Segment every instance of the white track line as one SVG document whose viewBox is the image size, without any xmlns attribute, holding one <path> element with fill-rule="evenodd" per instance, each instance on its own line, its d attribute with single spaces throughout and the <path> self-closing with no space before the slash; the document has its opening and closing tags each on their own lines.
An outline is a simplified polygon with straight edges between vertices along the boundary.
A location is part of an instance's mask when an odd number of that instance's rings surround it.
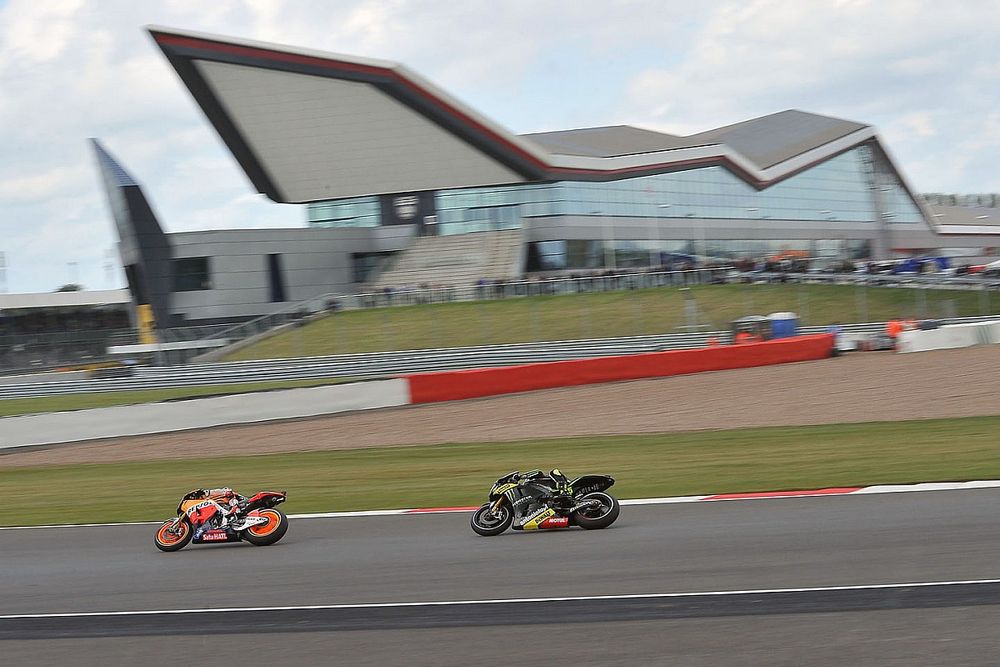
<svg viewBox="0 0 1000 667">
<path fill-rule="evenodd" d="M 749 496 L 725 497 L 725 494 L 717 494 L 620 500 L 622 505 L 652 505 L 700 502 L 727 502 L 753 500 L 778 500 L 800 498 L 826 498 L 847 496 L 918 492 L 969 490 L 991 488 L 1000 488 L 1000 480 L 980 480 L 961 482 L 934 482 L 897 485 L 876 485 L 838 493 L 828 493 L 821 489 L 814 491 L 779 491 Z M 291 514 L 288 519 L 320 519 L 435 514 L 469 512 L 473 510 L 462 508 L 417 508 L 410 509 L 373 510 Z M 105 527 L 159 524 L 163 521 L 140 521 L 136 522 L 71 524 L 56 524 L 32 526 L 0 526 L 0 531 L 17 530 Z"/>
<path fill-rule="evenodd" d="M 288 606 L 207 608 L 119 611 L 44 613 L 0 615 L 0 620 L 137 616 L 249 612 L 337 610 L 393 608 L 434 607 L 588 601 L 706 597 L 744 596 L 751 595 L 868 590 L 883 590 L 945 586 L 1000 584 L 1000 579 L 942 581 L 810 587 L 660 593 L 497 599 L 340 604 Z"/>
</svg>

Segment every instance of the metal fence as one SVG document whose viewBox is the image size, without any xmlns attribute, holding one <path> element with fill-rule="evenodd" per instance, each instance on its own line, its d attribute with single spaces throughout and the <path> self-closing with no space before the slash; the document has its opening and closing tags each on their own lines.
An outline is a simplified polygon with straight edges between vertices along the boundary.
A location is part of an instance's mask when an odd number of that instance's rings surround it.
<svg viewBox="0 0 1000 667">
<path fill-rule="evenodd" d="M 107 351 L 109 347 L 135 344 L 139 342 L 137 330 L 131 329 L 85 329 L 50 332 L 0 334 L 0 375 L 4 375 L 51 370 L 63 367 L 76 367 L 102 363 L 111 360 Z M 162 343 L 198 340 L 212 337 L 217 332 L 230 327 L 229 324 L 168 329 L 157 332 Z"/>
<path fill-rule="evenodd" d="M 865 322 L 900 317 L 935 319 L 1000 314 L 1000 280 L 931 275 L 740 273 L 727 266 L 701 270 L 551 278 L 463 287 L 394 290 L 354 295 L 324 295 L 243 324 L 176 328 L 159 332 L 162 343 L 223 338 L 232 342 L 283 328 L 246 356 L 295 357 L 402 350 L 453 348 L 563 340 L 633 337 L 727 329 L 732 320 L 747 315 L 794 311 L 804 326 Z M 0 375 L 103 361 L 107 346 L 137 343 L 134 330 L 75 332 L 0 339 Z M 150 362 L 165 365 L 184 363 L 200 350 L 163 353 Z M 317 320 L 317 326 L 299 327 L 308 320 Z"/>
<path fill-rule="evenodd" d="M 286 325 L 278 332 L 261 337 L 244 351 L 228 349 L 203 358 L 299 357 L 412 349 L 430 349 L 578 339 L 611 338 L 726 329 L 738 317 L 785 312 L 796 313 L 803 327 L 881 321 L 897 317 L 937 319 L 1000 314 L 1000 285 L 995 281 L 915 277 L 910 278 L 820 274 L 784 275 L 744 274 L 722 270 L 696 281 L 679 274 L 650 274 L 515 284 L 483 288 L 480 300 L 448 299 L 448 293 L 416 290 L 368 297 L 377 300 L 369 307 L 347 307 L 342 299 L 321 313 L 286 314 L 246 324 L 241 332 L 223 332 L 220 336 L 245 336 L 248 328 L 258 334 L 279 323 Z M 312 322 L 308 327 L 298 326 L 308 320 Z"/>
<path fill-rule="evenodd" d="M 564 341 L 508 345 L 422 350 L 409 350 L 378 353 L 188 365 L 182 368 L 139 367 L 130 378 L 74 380 L 60 382 L 0 385 L 0 399 L 48 396 L 79 393 L 171 388 L 204 385 L 216 385 L 283 380 L 300 380 L 343 377 L 356 378 L 380 377 L 428 371 L 497 366 L 704 347 L 710 338 L 727 341 L 727 331 L 678 333 L 664 335 Z M 886 330 L 884 322 L 843 325 L 844 336 L 872 334 Z M 800 330 L 803 334 L 824 332 L 826 327 L 807 327 Z M 952 322 L 973 322 L 989 318 L 963 318 Z"/>
<path fill-rule="evenodd" d="M 519 297 L 585 294 L 669 286 L 679 287 L 701 285 L 723 282 L 732 267 L 725 266 L 684 271 L 656 271 L 585 276 L 563 276 L 517 281 L 491 281 L 469 286 L 416 286 L 392 288 L 349 295 L 331 293 L 318 296 L 281 309 L 269 314 L 213 333 L 212 337 L 237 342 L 319 313 L 477 301 L 492 301 Z"/>
<path fill-rule="evenodd" d="M 134 343 L 136 339 L 135 331 L 128 329 L 99 329 L 93 330 L 6 334 L 0 336 L 0 374 L 5 374 L 91 363 L 105 359 L 107 346 Z"/>
</svg>

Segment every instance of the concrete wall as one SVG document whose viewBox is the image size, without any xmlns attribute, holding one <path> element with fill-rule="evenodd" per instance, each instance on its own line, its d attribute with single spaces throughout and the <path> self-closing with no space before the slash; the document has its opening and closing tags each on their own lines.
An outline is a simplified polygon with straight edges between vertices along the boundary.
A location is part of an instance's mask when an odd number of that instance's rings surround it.
<svg viewBox="0 0 1000 667">
<path fill-rule="evenodd" d="M 992 344 L 1000 344 L 1000 321 L 967 323 L 945 326 L 938 329 L 905 331 L 900 334 L 897 345 L 898 351 L 904 353 L 968 347 L 977 345 Z"/>
<path fill-rule="evenodd" d="M 329 293 L 352 293 L 359 287 L 353 281 L 352 253 L 395 251 L 405 248 L 413 232 L 412 226 L 377 228 L 317 229 L 226 230 L 169 234 L 175 259 L 199 257 L 208 257 L 212 289 L 171 293 L 170 309 L 176 320 L 199 321 L 254 317 L 277 311 L 284 306 Z M 271 284 L 268 261 L 269 254 L 279 254 L 286 301 L 271 301 Z"/>
<path fill-rule="evenodd" d="M 229 425 L 308 417 L 354 411 L 401 406 L 409 403 L 408 381 L 401 379 L 386 380 L 267 392 L 260 392 L 172 402 L 166 402 L 18 416 L 0 419 L 0 449 L 45 445 L 108 438 L 152 434 Z"/>
</svg>

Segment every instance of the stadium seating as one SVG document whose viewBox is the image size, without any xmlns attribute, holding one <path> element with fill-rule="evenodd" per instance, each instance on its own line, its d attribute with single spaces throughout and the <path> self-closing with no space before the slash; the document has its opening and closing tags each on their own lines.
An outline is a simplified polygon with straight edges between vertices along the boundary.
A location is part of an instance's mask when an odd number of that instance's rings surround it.
<svg viewBox="0 0 1000 667">
<path fill-rule="evenodd" d="M 519 278 L 523 271 L 521 230 L 508 230 L 471 233 L 453 236 L 419 237 L 369 286 L 374 289 L 418 287 L 422 285 L 443 286 L 471 286 L 481 279 L 494 280 L 509 280 Z"/>
</svg>

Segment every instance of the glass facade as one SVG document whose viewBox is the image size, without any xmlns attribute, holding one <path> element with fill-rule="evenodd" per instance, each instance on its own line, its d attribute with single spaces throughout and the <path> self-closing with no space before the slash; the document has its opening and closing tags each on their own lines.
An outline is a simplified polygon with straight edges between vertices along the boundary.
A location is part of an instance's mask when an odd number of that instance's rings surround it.
<svg viewBox="0 0 1000 667">
<path fill-rule="evenodd" d="M 885 217 L 890 224 L 916 224 L 924 221 L 921 211 L 897 178 L 889 174 L 882 174 L 882 183 L 880 187 Z"/>
<path fill-rule="evenodd" d="M 744 220 L 767 219 L 824 222 L 871 222 L 877 219 L 866 162 L 871 149 L 860 146 L 760 191 L 744 182 L 722 167 L 709 167 L 602 183 L 574 182 L 446 190 L 435 193 L 439 230 L 442 235 L 520 227 L 523 218 L 561 215 L 666 218 L 698 218 Z M 362 197 L 308 205 L 309 224 L 321 227 L 366 227 L 381 224 L 378 197 Z M 879 182 L 887 221 L 920 223 L 920 212 L 897 178 L 883 173 Z"/>
<path fill-rule="evenodd" d="M 308 222 L 311 227 L 374 227 L 379 226 L 381 219 L 379 198 L 372 196 L 313 203 L 309 204 L 307 208 Z"/>
<path fill-rule="evenodd" d="M 774 259 L 797 257 L 836 260 L 855 260 L 869 258 L 871 249 L 870 242 L 863 240 L 832 239 L 826 240 L 723 240 L 707 239 L 703 241 L 665 240 L 563 240 L 528 243 L 527 270 L 532 272 L 541 271 L 620 269 L 652 267 L 676 267 L 704 256 L 726 260 L 749 259 Z"/>
<path fill-rule="evenodd" d="M 519 228 L 530 218 L 560 216 L 616 218 L 711 219 L 731 220 L 736 228 L 744 221 L 751 228 L 755 220 L 792 221 L 830 231 L 833 240 L 740 241 L 703 239 L 696 241 L 617 240 L 548 241 L 529 245 L 529 270 L 623 268 L 665 264 L 676 255 L 728 258 L 772 256 L 784 251 L 806 253 L 811 257 L 860 258 L 871 252 L 868 241 L 851 240 L 836 231 L 837 223 L 874 223 L 880 218 L 887 224 L 923 222 L 921 211 L 888 165 L 875 175 L 875 149 L 865 144 L 836 156 L 760 191 L 722 167 L 715 166 L 607 182 L 570 181 L 538 184 L 444 190 L 433 193 L 438 235 Z M 375 196 L 309 204 L 309 223 L 321 227 L 364 227 L 380 225 L 380 203 Z"/>
</svg>

